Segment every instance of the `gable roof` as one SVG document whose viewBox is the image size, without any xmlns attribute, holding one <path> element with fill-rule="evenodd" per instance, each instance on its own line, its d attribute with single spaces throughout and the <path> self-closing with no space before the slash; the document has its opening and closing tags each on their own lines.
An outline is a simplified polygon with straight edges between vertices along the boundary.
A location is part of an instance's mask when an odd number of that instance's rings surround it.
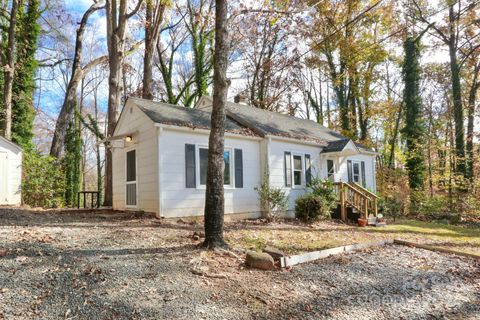
<svg viewBox="0 0 480 320">
<path fill-rule="evenodd" d="M 129 97 L 128 100 L 135 104 L 143 112 L 155 123 L 184 127 L 204 129 L 210 129 L 211 125 L 211 113 L 209 112 L 197 109 L 184 107 L 133 97 Z M 256 135 L 253 131 L 246 127 L 240 125 L 227 117 L 225 124 L 226 130 L 227 132 L 236 133 L 244 135 Z"/>
<path fill-rule="evenodd" d="M 7 145 L 11 146 L 15 149 L 20 152 L 24 150 L 20 147 L 20 146 L 13 142 L 9 140 L 2 136 L 0 136 L 0 141 L 2 141 L 6 143 Z"/>
<path fill-rule="evenodd" d="M 244 135 L 255 136 L 273 136 L 284 137 L 304 141 L 313 142 L 324 148 L 323 152 L 341 152 L 351 140 L 359 151 L 373 152 L 373 150 L 313 121 L 308 119 L 303 119 L 232 102 L 226 102 L 227 115 L 225 124 L 227 132 Z M 134 104 L 149 118 L 155 123 L 184 127 L 204 129 L 210 130 L 211 126 L 211 106 L 213 102 L 211 97 L 202 96 L 194 109 L 133 97 L 127 99 Z M 198 107 L 201 102 L 203 108 Z"/>
<path fill-rule="evenodd" d="M 268 135 L 285 137 L 316 142 L 330 152 L 341 151 L 348 143 L 351 139 L 348 138 L 335 131 L 325 127 L 309 119 L 303 119 L 271 111 L 261 109 L 242 104 L 227 102 L 227 116 L 232 118 L 244 125 L 250 127 L 261 135 Z M 213 103 L 212 98 L 204 96 L 200 102 L 204 106 Z"/>
<path fill-rule="evenodd" d="M 323 152 L 339 152 L 343 150 L 350 141 L 352 139 L 346 138 L 345 139 L 330 141 L 328 143 L 327 148 L 326 146 L 323 150 Z"/>
</svg>

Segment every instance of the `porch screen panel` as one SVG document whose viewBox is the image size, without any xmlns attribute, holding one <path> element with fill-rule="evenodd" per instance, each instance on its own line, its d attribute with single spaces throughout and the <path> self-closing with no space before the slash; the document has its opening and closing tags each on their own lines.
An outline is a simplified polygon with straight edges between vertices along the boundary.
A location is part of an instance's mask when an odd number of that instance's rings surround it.
<svg viewBox="0 0 480 320">
<path fill-rule="evenodd" d="M 292 185 L 292 176 L 291 157 L 291 153 L 289 152 L 285 152 L 284 155 L 284 164 L 285 172 L 284 170 L 285 180 L 285 186 L 287 187 L 291 187 Z"/>
<path fill-rule="evenodd" d="M 132 150 L 126 153 L 126 206 L 137 206 L 137 194 L 136 171 L 136 150 Z"/>
<path fill-rule="evenodd" d="M 136 200 L 136 192 L 137 194 L 136 187 L 136 183 L 131 183 L 126 185 L 126 205 L 131 206 L 135 206 L 137 205 Z"/>
</svg>

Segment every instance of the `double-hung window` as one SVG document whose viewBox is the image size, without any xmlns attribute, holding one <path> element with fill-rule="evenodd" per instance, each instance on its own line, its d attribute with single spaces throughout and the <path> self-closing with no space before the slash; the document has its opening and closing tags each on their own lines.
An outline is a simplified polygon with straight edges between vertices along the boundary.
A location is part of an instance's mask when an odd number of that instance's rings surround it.
<svg viewBox="0 0 480 320">
<path fill-rule="evenodd" d="M 199 186 L 206 186 L 207 171 L 208 165 L 208 148 L 200 147 L 199 150 L 199 169 L 200 177 Z M 225 149 L 223 158 L 224 160 L 224 185 L 228 186 L 232 186 L 232 174 L 231 176 L 232 168 L 232 163 L 231 156 L 232 154 L 231 149 Z"/>
<path fill-rule="evenodd" d="M 347 161 L 348 177 L 348 181 L 357 183 L 365 187 L 366 187 L 366 177 L 365 162 L 363 161 L 349 160 Z"/>
<path fill-rule="evenodd" d="M 327 179 L 332 180 L 333 182 L 334 178 L 335 170 L 334 161 L 331 159 L 327 159 Z"/>
<path fill-rule="evenodd" d="M 187 144 L 185 147 L 185 162 L 186 186 L 188 188 L 205 187 L 207 183 L 208 157 L 208 148 L 202 146 L 198 147 L 192 144 Z M 223 177 L 225 186 L 239 188 L 243 188 L 243 154 L 242 149 L 225 148 L 223 156 L 224 164 Z"/>
<path fill-rule="evenodd" d="M 300 155 L 294 155 L 293 158 L 293 178 L 294 186 L 302 186 L 303 182 L 303 165 L 302 156 Z"/>
<path fill-rule="evenodd" d="M 284 152 L 284 179 L 286 187 L 302 187 L 308 185 L 311 181 L 311 159 L 309 154 L 293 154 L 290 152 Z"/>
</svg>

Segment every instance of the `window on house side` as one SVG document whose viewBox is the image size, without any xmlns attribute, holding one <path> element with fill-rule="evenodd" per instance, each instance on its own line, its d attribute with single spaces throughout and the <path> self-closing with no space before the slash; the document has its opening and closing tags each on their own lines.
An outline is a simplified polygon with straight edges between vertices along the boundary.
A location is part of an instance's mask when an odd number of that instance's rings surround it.
<svg viewBox="0 0 480 320">
<path fill-rule="evenodd" d="M 334 161 L 329 159 L 327 159 L 327 178 L 333 180 L 334 178 L 335 169 L 334 166 Z"/>
<path fill-rule="evenodd" d="M 357 162 L 353 162 L 353 181 L 356 183 L 360 183 L 360 164 Z"/>
<path fill-rule="evenodd" d="M 293 171 L 294 177 L 294 185 L 297 186 L 301 186 L 302 184 L 302 177 L 303 171 L 302 160 L 302 156 L 298 155 L 294 155 L 293 158 L 294 166 L 294 173 Z"/>
<path fill-rule="evenodd" d="M 208 165 L 208 148 L 199 148 L 199 159 L 200 181 L 200 185 L 206 185 L 207 169 Z M 224 185 L 230 185 L 232 181 L 231 178 L 231 150 L 224 150 Z"/>
</svg>

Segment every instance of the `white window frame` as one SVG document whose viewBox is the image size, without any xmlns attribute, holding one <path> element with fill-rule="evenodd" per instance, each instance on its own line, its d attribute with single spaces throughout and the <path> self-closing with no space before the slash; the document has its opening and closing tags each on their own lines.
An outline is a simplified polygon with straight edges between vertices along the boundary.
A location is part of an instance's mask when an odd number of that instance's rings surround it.
<svg viewBox="0 0 480 320">
<path fill-rule="evenodd" d="M 291 158 L 292 178 L 292 184 L 291 188 L 296 189 L 306 188 L 305 187 L 305 154 L 291 152 Z M 300 156 L 301 164 L 302 167 L 301 172 L 301 184 L 296 186 L 295 181 L 295 171 L 300 171 L 295 169 L 294 164 L 294 160 L 295 156 Z"/>
<path fill-rule="evenodd" d="M 328 161 L 332 161 L 333 163 L 333 172 L 331 176 L 333 182 L 334 181 L 335 181 L 337 170 L 336 166 L 336 162 L 335 159 L 330 158 L 326 158 L 325 162 L 326 178 L 326 179 L 330 179 L 329 175 L 328 162 Z"/>
<path fill-rule="evenodd" d="M 352 164 L 352 181 L 357 184 L 362 185 L 362 178 L 361 165 L 361 161 L 359 160 L 353 160 L 353 159 L 351 160 Z M 354 165 L 357 164 L 358 164 L 359 171 L 358 172 L 358 182 L 355 181 Z"/>
<path fill-rule="evenodd" d="M 135 147 L 125 148 L 125 186 L 124 190 L 125 194 L 124 199 L 126 208 L 137 209 L 138 207 L 139 200 L 138 193 L 139 195 L 138 172 L 138 151 Z M 127 181 L 127 172 L 128 168 L 127 163 L 127 153 L 132 151 L 135 151 L 135 181 Z M 127 204 L 127 185 L 130 184 L 136 184 L 136 203 L 135 205 L 131 205 Z"/>
<path fill-rule="evenodd" d="M 196 159 L 195 167 L 197 173 L 196 176 L 196 189 L 200 189 L 204 190 L 206 189 L 206 185 L 201 185 L 200 182 L 200 149 L 207 149 L 208 151 L 208 145 L 196 145 L 195 155 Z M 224 151 L 229 151 L 230 153 L 230 184 L 224 184 L 224 188 L 227 189 L 234 189 L 235 187 L 234 157 L 233 155 L 234 149 L 235 148 L 227 146 L 229 147 L 224 147 Z"/>
</svg>

